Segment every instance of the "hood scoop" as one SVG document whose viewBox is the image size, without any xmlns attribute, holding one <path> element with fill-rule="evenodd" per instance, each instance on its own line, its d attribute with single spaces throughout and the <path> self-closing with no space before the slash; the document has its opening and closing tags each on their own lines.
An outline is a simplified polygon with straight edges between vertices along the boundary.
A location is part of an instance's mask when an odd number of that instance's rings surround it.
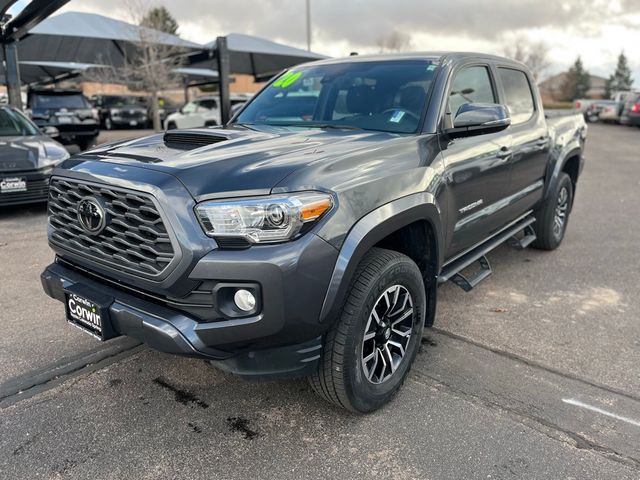
<svg viewBox="0 0 640 480">
<path fill-rule="evenodd" d="M 165 145 L 170 148 L 184 150 L 191 150 L 202 147 L 222 142 L 229 140 L 229 137 L 222 134 L 187 131 L 176 131 L 174 132 L 166 132 L 163 138 Z"/>
</svg>

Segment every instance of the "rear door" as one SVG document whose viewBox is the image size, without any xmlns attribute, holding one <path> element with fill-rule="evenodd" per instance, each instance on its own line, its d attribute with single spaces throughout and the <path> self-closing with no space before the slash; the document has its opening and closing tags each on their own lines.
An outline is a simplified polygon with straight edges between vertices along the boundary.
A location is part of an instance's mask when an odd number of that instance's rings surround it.
<svg viewBox="0 0 640 480">
<path fill-rule="evenodd" d="M 504 225 L 506 221 L 501 214 L 499 206 L 509 191 L 510 136 L 502 132 L 450 140 L 443 136 L 442 149 L 447 187 L 447 235 L 449 247 L 445 255 L 450 258 L 483 240 Z M 465 66 L 453 72 L 446 99 L 448 103 L 443 123 L 445 128 L 452 123 L 460 107 L 468 103 L 498 103 L 498 94 L 493 73 L 488 64 L 480 63 Z"/>
<path fill-rule="evenodd" d="M 533 207 L 537 201 L 542 198 L 544 180 L 549 156 L 550 140 L 544 113 L 539 109 L 532 80 L 524 71 L 510 67 L 498 66 L 497 69 L 500 86 L 500 102 L 508 106 L 511 116 L 511 126 L 505 131 L 511 136 L 511 168 L 509 204 L 505 206 L 510 215 L 515 217 Z"/>
</svg>

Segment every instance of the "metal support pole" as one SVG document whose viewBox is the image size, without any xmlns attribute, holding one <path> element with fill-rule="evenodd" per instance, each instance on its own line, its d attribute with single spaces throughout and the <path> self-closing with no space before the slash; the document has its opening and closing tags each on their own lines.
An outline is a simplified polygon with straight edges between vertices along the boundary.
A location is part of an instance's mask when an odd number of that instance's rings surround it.
<svg viewBox="0 0 640 480">
<path fill-rule="evenodd" d="M 226 37 L 218 37 L 216 40 L 216 54 L 219 79 L 220 110 L 221 114 L 221 124 L 224 125 L 230 121 L 231 107 L 229 87 L 230 83 L 230 59 Z"/>
<path fill-rule="evenodd" d="M 4 43 L 3 47 L 5 59 L 5 73 L 9 104 L 15 108 L 22 110 L 21 87 L 17 48 L 17 44 L 14 40 L 13 42 Z"/>
<path fill-rule="evenodd" d="M 189 82 L 185 77 L 183 85 L 184 91 L 184 104 L 186 105 L 189 101 Z"/>
<path fill-rule="evenodd" d="M 307 45 L 307 51 L 311 51 L 312 34 L 311 29 L 311 7 L 310 0 L 306 0 L 306 23 Z"/>
</svg>

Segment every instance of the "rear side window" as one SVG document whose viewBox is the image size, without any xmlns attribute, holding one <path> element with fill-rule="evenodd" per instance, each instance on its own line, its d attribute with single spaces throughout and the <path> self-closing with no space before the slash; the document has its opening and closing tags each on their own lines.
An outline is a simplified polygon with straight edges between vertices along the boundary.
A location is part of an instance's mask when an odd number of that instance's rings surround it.
<svg viewBox="0 0 640 480">
<path fill-rule="evenodd" d="M 499 68 L 499 73 L 505 94 L 506 98 L 506 104 L 510 112 L 512 124 L 518 124 L 526 122 L 533 116 L 535 109 L 533 96 L 529 82 L 525 73 L 521 71 L 507 68 Z"/>
<path fill-rule="evenodd" d="M 495 94 L 491 82 L 488 68 L 484 66 L 475 66 L 466 68 L 457 73 L 452 84 L 449 99 L 449 110 L 453 115 L 454 119 L 462 105 L 473 103 L 496 103 Z"/>
</svg>

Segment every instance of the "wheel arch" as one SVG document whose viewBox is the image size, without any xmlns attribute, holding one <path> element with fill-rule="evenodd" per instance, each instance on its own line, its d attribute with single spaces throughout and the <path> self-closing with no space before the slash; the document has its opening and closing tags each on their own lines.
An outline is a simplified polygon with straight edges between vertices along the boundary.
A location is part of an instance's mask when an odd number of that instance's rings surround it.
<svg viewBox="0 0 640 480">
<path fill-rule="evenodd" d="M 577 147 L 570 150 L 557 161 L 553 163 L 552 168 L 547 178 L 546 187 L 544 198 L 546 199 L 552 190 L 552 186 L 557 182 L 561 173 L 566 173 L 571 177 L 574 193 L 576 188 L 578 179 L 582 171 L 583 165 L 582 148 Z"/>
<path fill-rule="evenodd" d="M 395 200 L 380 207 L 361 218 L 352 228 L 342 245 L 324 300 L 320 316 L 320 323 L 329 323 L 336 318 L 347 294 L 349 285 L 358 266 L 365 253 L 375 246 L 398 251 L 412 258 L 423 273 L 428 300 L 427 317 L 427 326 L 432 325 L 435 311 L 437 276 L 443 262 L 442 253 L 443 235 L 440 210 L 433 196 L 427 193 L 418 193 Z M 421 244 L 427 247 L 421 249 Z"/>
</svg>

